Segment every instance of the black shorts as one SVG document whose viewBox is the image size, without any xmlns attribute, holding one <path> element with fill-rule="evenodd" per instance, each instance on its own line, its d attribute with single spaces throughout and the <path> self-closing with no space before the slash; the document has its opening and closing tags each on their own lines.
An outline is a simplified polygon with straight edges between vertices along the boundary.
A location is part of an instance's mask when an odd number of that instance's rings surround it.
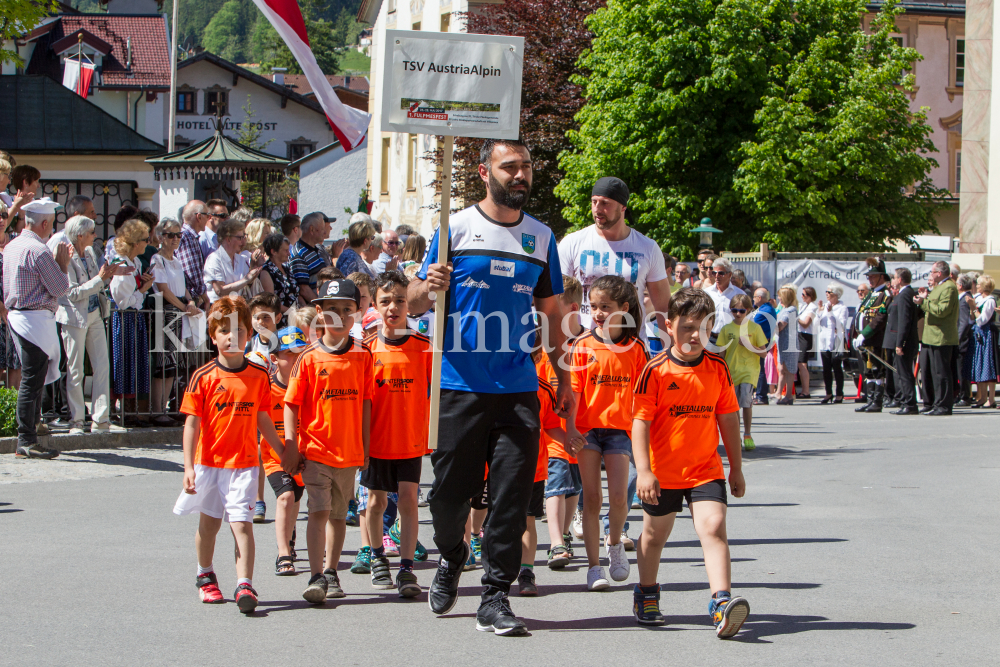
<svg viewBox="0 0 1000 667">
<path fill-rule="evenodd" d="M 360 484 L 371 490 L 391 492 L 398 492 L 399 482 L 408 482 L 419 484 L 421 473 L 422 457 L 418 457 L 406 459 L 381 459 L 370 456 L 368 468 L 361 472 Z"/>
<path fill-rule="evenodd" d="M 810 333 L 799 332 L 797 338 L 797 342 L 799 346 L 799 363 L 808 363 L 808 361 L 814 357 L 813 346 L 814 348 L 814 335 Z"/>
<path fill-rule="evenodd" d="M 725 480 L 715 480 L 696 487 L 685 489 L 661 489 L 658 504 L 652 505 L 642 502 L 642 510 L 651 516 L 659 517 L 672 513 L 680 513 L 683 509 L 683 502 L 686 498 L 689 509 L 692 502 L 703 501 L 716 501 L 728 506 Z"/>
<path fill-rule="evenodd" d="M 299 502 L 304 492 L 304 486 L 300 486 L 291 475 L 283 471 L 278 471 L 267 475 L 267 479 L 276 496 L 279 497 L 287 492 L 294 492 L 294 502 Z"/>
<path fill-rule="evenodd" d="M 531 498 L 527 513 L 528 517 L 540 517 L 544 515 L 545 495 L 545 480 L 541 480 L 533 483 Z"/>
<path fill-rule="evenodd" d="M 470 499 L 470 505 L 473 510 L 484 510 L 488 509 L 488 480 L 484 480 L 483 485 L 482 493 L 477 495 Z"/>
</svg>

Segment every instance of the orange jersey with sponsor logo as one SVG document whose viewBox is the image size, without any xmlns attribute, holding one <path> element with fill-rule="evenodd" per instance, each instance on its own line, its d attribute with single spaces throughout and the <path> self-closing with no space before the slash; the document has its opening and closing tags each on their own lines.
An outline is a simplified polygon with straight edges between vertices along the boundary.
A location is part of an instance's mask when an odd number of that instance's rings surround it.
<svg viewBox="0 0 1000 667">
<path fill-rule="evenodd" d="M 648 351 L 644 343 L 637 338 L 629 337 L 616 344 L 607 344 L 593 332 L 588 332 L 577 338 L 570 356 L 573 392 L 583 394 L 576 415 L 576 426 L 582 435 L 593 429 L 599 428 L 624 430 L 631 433 L 632 419 L 633 386 L 649 359 Z"/>
<path fill-rule="evenodd" d="M 191 378 L 182 400 L 181 413 L 201 417 L 200 431 L 195 458 L 195 464 L 209 467 L 235 469 L 259 466 L 257 447 L 257 412 L 269 412 L 270 384 L 267 369 L 244 358 L 244 364 L 238 369 L 228 369 L 214 360 L 197 370 Z"/>
<path fill-rule="evenodd" d="M 370 347 L 349 337 L 349 343 L 339 350 L 330 351 L 318 341 L 310 345 L 301 352 L 293 366 L 286 393 L 286 403 L 299 406 L 298 448 L 304 458 L 338 468 L 364 465 L 364 448 L 362 435 L 363 401 L 373 399 L 373 359 Z"/>
<path fill-rule="evenodd" d="M 426 336 L 411 332 L 399 339 L 385 339 L 380 332 L 368 336 L 365 341 L 373 351 L 374 389 L 371 420 L 370 456 L 382 459 L 406 459 L 420 457 L 427 451 L 432 357 L 432 343 Z"/>
<path fill-rule="evenodd" d="M 535 364 L 536 369 L 536 373 L 540 379 L 544 379 L 549 382 L 552 386 L 554 388 L 558 386 L 558 379 L 550 360 L 547 354 L 543 353 Z"/>
<path fill-rule="evenodd" d="M 540 441 L 541 446 L 546 450 L 546 474 L 547 472 L 547 458 L 557 458 L 565 460 L 572 464 L 578 463 L 577 459 L 567 454 L 562 444 L 544 433 L 544 429 L 559 426 L 565 428 L 565 420 L 559 418 L 555 411 L 555 383 L 547 382 L 545 374 L 552 364 L 536 364 L 536 371 L 539 376 L 539 399 L 541 404 L 540 421 L 542 425 L 542 431 Z M 551 394 L 549 413 L 558 423 L 550 422 L 551 426 L 546 426 L 546 405 L 542 397 L 542 391 L 546 383 L 549 387 Z"/>
<path fill-rule="evenodd" d="M 642 372 L 635 387 L 634 408 L 635 419 L 650 421 L 650 449 L 651 469 L 664 489 L 688 489 L 716 480 L 725 479 L 724 469 L 717 449 L 720 437 L 716 416 L 738 411 L 738 405 L 728 368 L 723 357 L 705 351 L 698 361 L 686 362 L 675 359 L 668 349 L 650 361 Z"/>
<path fill-rule="evenodd" d="M 546 429 L 559 428 L 563 426 L 563 422 L 555 412 L 556 404 L 556 396 L 555 391 L 551 384 L 542 377 L 539 377 L 539 384 L 538 395 L 540 406 L 540 424 L 541 430 L 538 460 L 534 482 L 546 480 L 548 467 L 549 449 L 553 445 L 562 450 L 562 445 L 546 433 Z"/>
<path fill-rule="evenodd" d="M 269 407 L 269 412 L 276 431 L 280 440 L 285 441 L 284 422 L 284 410 L 287 385 L 281 382 L 273 371 L 270 377 L 271 385 L 271 391 Z M 282 470 L 280 459 L 269 444 L 261 437 L 260 442 L 260 453 L 266 476 Z M 296 483 L 302 486 L 301 474 L 293 476 Z"/>
</svg>

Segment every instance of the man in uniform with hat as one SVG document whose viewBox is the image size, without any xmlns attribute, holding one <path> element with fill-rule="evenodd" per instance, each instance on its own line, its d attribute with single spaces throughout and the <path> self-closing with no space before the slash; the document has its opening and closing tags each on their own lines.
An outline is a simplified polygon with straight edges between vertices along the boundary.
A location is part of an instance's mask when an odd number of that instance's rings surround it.
<svg viewBox="0 0 1000 667">
<path fill-rule="evenodd" d="M 22 207 L 26 220 L 26 229 L 4 250 L 3 285 L 10 329 L 22 364 L 22 380 L 19 388 L 16 412 L 18 427 L 17 457 L 54 459 L 59 452 L 39 447 L 37 440 L 43 386 L 59 379 L 60 344 L 55 318 L 57 300 L 69 290 L 67 274 L 71 245 L 65 242 L 56 247 L 54 253 L 45 244 L 52 231 L 56 210 L 62 206 L 46 197 L 31 202 Z"/>
<path fill-rule="evenodd" d="M 864 380 L 864 388 L 867 398 L 866 404 L 855 409 L 856 412 L 881 412 L 884 398 L 886 373 L 889 366 L 883 344 L 889 307 L 893 299 L 889 286 L 889 277 L 883 260 L 876 257 L 869 257 L 866 261 L 869 268 L 866 274 L 870 290 L 862 302 L 852 323 L 850 335 L 855 350 L 859 353 Z"/>
<path fill-rule="evenodd" d="M 628 226 L 625 216 L 630 195 L 628 187 L 621 179 L 614 177 L 602 177 L 592 187 L 591 206 L 594 225 L 565 236 L 558 246 L 562 274 L 577 278 L 583 287 L 583 301 L 580 311 L 580 323 L 587 329 L 593 328 L 590 314 L 589 287 L 598 279 L 606 275 L 618 275 L 636 286 L 640 304 L 647 289 L 656 314 L 657 331 L 665 331 L 665 317 L 669 304 L 671 292 L 663 253 L 656 242 Z M 642 338 L 646 337 L 645 329 L 640 327 Z"/>
</svg>

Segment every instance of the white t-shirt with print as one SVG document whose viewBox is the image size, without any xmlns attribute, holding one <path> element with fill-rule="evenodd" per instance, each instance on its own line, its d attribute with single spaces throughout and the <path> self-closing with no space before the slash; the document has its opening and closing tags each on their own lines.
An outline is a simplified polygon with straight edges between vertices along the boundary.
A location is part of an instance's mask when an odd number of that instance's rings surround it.
<svg viewBox="0 0 1000 667">
<path fill-rule="evenodd" d="M 590 314 L 589 287 L 598 279 L 606 275 L 617 275 L 623 277 L 637 287 L 640 305 L 643 301 L 643 296 L 647 283 L 665 280 L 667 275 L 663 254 L 656 242 L 633 229 L 626 238 L 620 241 L 610 242 L 598 233 L 596 224 L 585 229 L 566 235 L 558 246 L 562 274 L 574 277 L 583 285 L 583 301 L 580 311 L 580 323 L 586 328 L 594 328 Z M 646 331 L 641 327 L 642 337 L 646 337 Z"/>
</svg>

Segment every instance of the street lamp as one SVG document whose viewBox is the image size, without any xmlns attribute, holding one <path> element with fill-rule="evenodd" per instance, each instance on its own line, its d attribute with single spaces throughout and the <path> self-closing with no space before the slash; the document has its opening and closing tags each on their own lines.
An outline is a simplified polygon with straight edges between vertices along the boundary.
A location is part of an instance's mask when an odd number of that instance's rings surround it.
<svg viewBox="0 0 1000 667">
<path fill-rule="evenodd" d="M 704 248 L 713 247 L 712 239 L 712 235 L 716 233 L 722 233 L 722 230 L 712 226 L 712 222 L 710 218 L 705 217 L 700 221 L 700 225 L 692 229 L 691 232 L 700 234 L 700 238 L 699 247 Z"/>
</svg>

